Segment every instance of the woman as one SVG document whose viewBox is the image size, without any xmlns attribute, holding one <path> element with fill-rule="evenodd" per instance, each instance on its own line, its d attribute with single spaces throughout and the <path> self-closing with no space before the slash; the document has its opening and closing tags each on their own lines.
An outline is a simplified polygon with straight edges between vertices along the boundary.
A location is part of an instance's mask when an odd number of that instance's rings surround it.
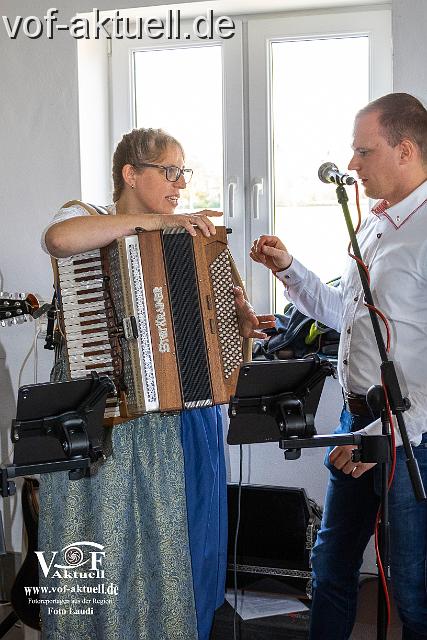
<svg viewBox="0 0 427 640">
<path fill-rule="evenodd" d="M 44 638 L 63 640 L 79 637 L 83 640 L 122 638 L 129 640 L 208 640 L 215 608 L 223 603 L 226 562 L 226 489 L 221 416 L 218 406 L 166 415 L 149 414 L 113 428 L 110 433 L 112 454 L 93 477 L 71 483 L 63 472 L 44 476 L 41 482 L 39 547 L 46 557 L 72 543 L 89 541 L 103 546 L 102 566 L 106 579 L 69 578 L 42 576 L 42 584 L 65 588 L 65 593 L 79 603 L 42 607 Z M 114 204 L 108 208 L 109 216 L 91 215 L 78 203 L 62 208 L 45 232 L 43 243 L 47 251 L 55 257 L 65 257 L 105 246 L 118 237 L 134 233 L 135 227 L 151 230 L 182 226 L 193 236 L 197 226 L 206 237 L 216 232 L 209 218 L 220 214 L 211 210 L 193 214 L 174 214 L 180 192 L 191 177 L 192 171 L 184 168 L 184 154 L 181 144 L 161 130 L 139 129 L 126 134 L 118 145 L 113 158 Z M 242 336 L 263 337 L 262 329 L 272 326 L 274 318 L 266 316 L 257 317 L 244 300 L 242 290 L 236 289 L 236 303 Z M 81 586 L 101 583 L 98 594 L 110 585 L 111 594 L 94 597 L 93 593 L 83 600 Z"/>
</svg>

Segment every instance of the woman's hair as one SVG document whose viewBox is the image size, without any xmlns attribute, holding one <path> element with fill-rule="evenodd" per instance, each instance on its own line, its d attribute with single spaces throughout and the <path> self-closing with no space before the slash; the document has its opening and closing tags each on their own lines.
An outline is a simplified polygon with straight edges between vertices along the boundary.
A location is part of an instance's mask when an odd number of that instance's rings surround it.
<svg viewBox="0 0 427 640">
<path fill-rule="evenodd" d="M 113 185 L 114 189 L 113 194 L 113 202 L 117 202 L 121 194 L 124 187 L 124 183 L 122 172 L 124 165 L 129 164 L 133 166 L 137 169 L 145 162 L 154 162 L 160 159 L 169 146 L 176 145 L 184 155 L 181 144 L 174 138 L 161 129 L 143 128 L 135 129 L 124 135 L 121 141 L 119 142 L 113 155 L 112 169 Z"/>
</svg>

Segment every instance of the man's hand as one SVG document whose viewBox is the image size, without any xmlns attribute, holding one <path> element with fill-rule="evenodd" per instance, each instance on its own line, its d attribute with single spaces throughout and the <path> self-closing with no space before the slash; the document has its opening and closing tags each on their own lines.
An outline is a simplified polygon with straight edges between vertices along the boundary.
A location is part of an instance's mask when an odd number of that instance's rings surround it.
<svg viewBox="0 0 427 640">
<path fill-rule="evenodd" d="M 277 236 L 262 235 L 254 241 L 250 253 L 250 257 L 256 262 L 263 264 L 274 273 L 281 271 L 289 267 L 292 262 L 292 257 L 288 252 L 285 246 Z"/>
<path fill-rule="evenodd" d="M 265 329 L 272 328 L 275 326 L 275 319 L 274 315 L 256 315 L 254 310 L 247 300 L 245 300 L 241 287 L 234 287 L 235 302 L 241 337 L 264 339 L 268 337 L 264 332 Z"/>
<path fill-rule="evenodd" d="M 345 445 L 341 446 L 338 446 L 333 449 L 329 455 L 329 460 L 331 464 L 344 473 L 350 475 L 355 478 L 357 478 L 376 465 L 376 463 L 372 463 L 354 462 L 352 459 L 352 452 L 356 447 L 352 445 Z"/>
</svg>

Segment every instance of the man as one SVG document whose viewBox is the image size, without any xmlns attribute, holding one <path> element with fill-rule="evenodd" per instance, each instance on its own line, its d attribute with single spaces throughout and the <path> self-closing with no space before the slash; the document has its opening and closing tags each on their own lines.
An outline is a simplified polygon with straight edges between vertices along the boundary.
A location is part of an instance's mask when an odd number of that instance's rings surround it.
<svg viewBox="0 0 427 640">
<path fill-rule="evenodd" d="M 391 333 L 390 359 L 395 362 L 403 393 L 409 395 L 412 407 L 403 415 L 424 484 L 427 489 L 427 111 L 419 101 L 409 94 L 397 93 L 385 96 L 369 104 L 356 115 L 354 131 L 353 156 L 347 168 L 356 171 L 368 197 L 383 200 L 375 206 L 357 234 L 364 262 L 369 268 L 374 301 L 388 320 Z M 359 572 L 365 548 L 373 532 L 378 505 L 378 468 L 374 464 L 356 463 L 351 460 L 353 445 L 335 447 L 325 461 L 330 473 L 323 521 L 312 556 L 314 589 L 310 634 L 311 640 L 345 640 L 350 637 L 355 618 Z M 284 244 L 276 236 L 262 236 L 252 244 L 251 257 L 273 271 L 286 287 L 288 296 L 302 312 L 341 332 L 338 370 L 346 402 L 337 433 L 362 430 L 367 434 L 381 433 L 380 421 L 372 416 L 364 396 L 371 385 L 380 383 L 380 359 L 355 262 L 350 260 L 338 289 L 328 287 L 289 254 Z M 407 640 L 427 640 L 427 503 L 415 501 L 408 474 L 399 434 L 396 429 L 396 469 L 389 496 L 391 576 L 394 597 L 403 625 L 402 639 Z"/>
</svg>

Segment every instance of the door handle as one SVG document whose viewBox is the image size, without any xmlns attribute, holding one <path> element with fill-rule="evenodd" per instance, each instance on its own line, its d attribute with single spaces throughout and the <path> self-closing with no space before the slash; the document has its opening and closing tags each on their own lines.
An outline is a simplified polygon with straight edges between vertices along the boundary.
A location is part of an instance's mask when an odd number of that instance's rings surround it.
<svg viewBox="0 0 427 640">
<path fill-rule="evenodd" d="M 252 182 L 252 212 L 254 220 L 259 220 L 259 201 L 260 197 L 263 193 L 263 178 L 254 178 Z"/>
<path fill-rule="evenodd" d="M 234 218 L 235 212 L 235 197 L 237 189 L 238 183 L 237 177 L 230 177 L 228 185 L 228 218 Z"/>
</svg>

